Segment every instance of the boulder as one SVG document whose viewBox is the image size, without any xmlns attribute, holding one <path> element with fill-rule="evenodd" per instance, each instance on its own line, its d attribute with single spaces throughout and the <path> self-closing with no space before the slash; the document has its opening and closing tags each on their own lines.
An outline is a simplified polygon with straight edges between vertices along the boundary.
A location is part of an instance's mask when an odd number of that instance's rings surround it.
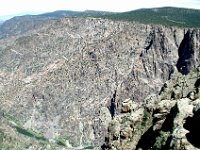
<svg viewBox="0 0 200 150">
<path fill-rule="evenodd" d="M 138 106 L 138 104 L 132 100 L 131 99 L 127 99 L 122 102 L 121 111 L 123 113 L 129 113 L 135 110 Z"/>
</svg>

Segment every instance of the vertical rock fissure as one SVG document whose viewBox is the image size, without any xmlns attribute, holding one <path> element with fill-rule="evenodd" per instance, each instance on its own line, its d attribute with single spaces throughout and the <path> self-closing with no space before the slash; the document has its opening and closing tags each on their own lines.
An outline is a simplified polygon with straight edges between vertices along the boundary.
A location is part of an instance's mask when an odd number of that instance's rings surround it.
<svg viewBox="0 0 200 150">
<path fill-rule="evenodd" d="M 115 116 L 117 112 L 116 113 L 117 108 L 116 101 L 116 91 L 118 90 L 115 90 L 113 95 L 111 99 L 111 102 L 109 110 L 110 110 L 111 116 L 113 120 Z"/>
</svg>

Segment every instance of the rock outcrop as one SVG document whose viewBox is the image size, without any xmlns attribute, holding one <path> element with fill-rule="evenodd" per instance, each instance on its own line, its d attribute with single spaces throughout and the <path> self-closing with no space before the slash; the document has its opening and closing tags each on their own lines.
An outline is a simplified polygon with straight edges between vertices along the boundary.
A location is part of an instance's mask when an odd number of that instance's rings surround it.
<svg viewBox="0 0 200 150">
<path fill-rule="evenodd" d="M 184 37 L 179 47 L 178 52 L 179 58 L 177 64 L 177 68 L 182 74 L 186 75 L 192 70 L 198 66 L 200 59 L 199 61 L 200 55 L 199 46 L 200 44 L 198 38 L 199 40 L 199 32 L 195 30 L 188 30 L 184 36 Z"/>
<path fill-rule="evenodd" d="M 200 149 L 198 138 L 199 134 L 199 127 L 200 119 L 199 115 L 200 109 L 199 82 L 200 78 L 198 69 L 185 76 L 177 75 L 176 77 L 170 80 L 165 83 L 160 94 L 156 96 L 156 95 L 147 98 L 143 104 L 138 104 L 137 109 L 127 113 L 118 115 L 110 124 L 108 129 L 108 133 L 105 139 L 105 143 L 102 147 L 102 149 L 109 149 L 120 150 L 124 149 L 129 150 L 135 149 L 142 150 L 154 149 L 158 150 L 167 149 L 178 150 L 176 149 L 187 150 L 193 150 Z M 174 96 L 174 91 L 176 91 L 176 94 L 181 96 Z M 183 87 L 177 90 L 177 86 Z"/>
</svg>

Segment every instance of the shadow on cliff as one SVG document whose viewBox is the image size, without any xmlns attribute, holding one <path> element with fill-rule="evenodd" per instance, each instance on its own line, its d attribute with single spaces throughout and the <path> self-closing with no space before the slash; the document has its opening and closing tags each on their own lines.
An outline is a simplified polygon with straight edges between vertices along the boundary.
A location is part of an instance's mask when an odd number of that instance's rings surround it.
<svg viewBox="0 0 200 150">
<path fill-rule="evenodd" d="M 200 110 L 197 110 L 199 111 L 195 112 L 193 117 L 189 117 L 187 118 L 185 123 L 184 126 L 185 129 L 189 130 L 189 133 L 186 134 L 187 140 L 194 146 L 198 148 L 200 148 L 200 144 L 199 140 L 200 134 Z"/>
<path fill-rule="evenodd" d="M 193 35 L 194 37 L 193 31 L 188 30 L 186 34 L 185 34 L 183 39 L 179 47 L 178 52 L 179 59 L 178 59 L 176 67 L 177 67 L 178 71 L 184 75 L 187 75 L 190 71 L 191 69 L 195 67 L 194 52 L 194 46 Z"/>
<path fill-rule="evenodd" d="M 117 105 L 116 104 L 116 90 L 115 90 L 112 98 L 111 99 L 111 103 L 109 109 L 112 119 L 114 119 L 114 118 L 116 114 Z"/>
</svg>

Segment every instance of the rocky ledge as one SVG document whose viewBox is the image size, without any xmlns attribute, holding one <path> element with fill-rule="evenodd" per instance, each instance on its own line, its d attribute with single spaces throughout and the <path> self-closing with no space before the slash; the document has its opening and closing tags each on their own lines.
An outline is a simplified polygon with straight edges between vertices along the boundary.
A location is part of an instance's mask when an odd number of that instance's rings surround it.
<svg viewBox="0 0 200 150">
<path fill-rule="evenodd" d="M 199 125 L 200 125 L 200 68 L 197 68 L 196 70 L 190 73 L 186 77 L 179 74 L 174 75 L 171 80 L 167 81 L 162 88 L 159 95 L 152 95 L 147 98 L 144 103 L 137 103 L 132 100 L 126 100 L 122 103 L 121 110 L 121 114 L 116 116 L 110 123 L 108 127 L 108 131 L 107 135 L 105 139 L 105 143 L 102 145 L 102 149 L 123 150 L 131 150 L 135 149 L 140 150 L 148 150 L 152 149 L 157 150 L 169 149 L 176 150 L 193 150 L 200 149 L 199 137 L 200 133 Z"/>
</svg>

